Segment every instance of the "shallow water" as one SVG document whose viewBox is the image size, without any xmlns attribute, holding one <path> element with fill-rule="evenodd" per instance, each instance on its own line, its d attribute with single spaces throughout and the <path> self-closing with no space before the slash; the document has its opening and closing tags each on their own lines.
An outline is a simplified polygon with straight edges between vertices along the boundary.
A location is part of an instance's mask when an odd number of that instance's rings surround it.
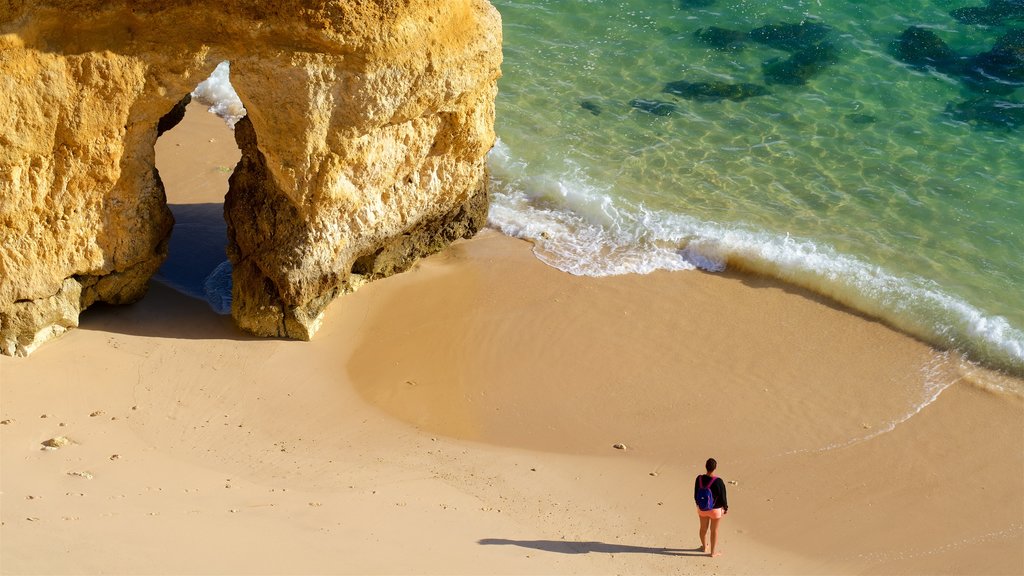
<svg viewBox="0 0 1024 576">
<path fill-rule="evenodd" d="M 889 43 L 910 25 L 927 26 L 961 54 L 983 53 L 1011 27 L 962 25 L 947 14 L 963 2 L 876 2 L 860 3 L 719 1 L 706 8 L 684 9 L 679 3 L 558 1 L 496 2 L 503 18 L 505 58 L 497 106 L 498 145 L 490 158 L 496 191 L 491 220 L 501 230 L 536 241 L 538 255 L 547 262 L 572 273 L 598 275 L 669 269 L 740 267 L 775 276 L 816 290 L 941 346 L 953 346 L 988 364 L 1024 374 L 1024 129 L 989 128 L 958 121 L 946 112 L 947 105 L 977 96 L 955 77 L 905 65 L 890 55 Z M 679 81 L 766 84 L 761 63 L 790 54 L 748 41 L 741 50 L 719 51 L 697 42 L 695 30 L 713 25 L 745 32 L 765 24 L 806 20 L 827 24 L 839 58 L 802 85 L 767 85 L 770 94 L 739 101 L 694 101 L 663 93 L 665 83 Z M 665 116 L 629 106 L 635 99 L 663 101 L 675 108 Z M 1024 89 L 1018 88 L 1002 100 L 1024 102 Z"/>
</svg>

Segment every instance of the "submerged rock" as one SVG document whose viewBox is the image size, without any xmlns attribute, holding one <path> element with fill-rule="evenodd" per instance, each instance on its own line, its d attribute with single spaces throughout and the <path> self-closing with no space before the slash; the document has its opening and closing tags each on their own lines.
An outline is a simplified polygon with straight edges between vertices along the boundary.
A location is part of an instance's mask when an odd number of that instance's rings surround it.
<svg viewBox="0 0 1024 576">
<path fill-rule="evenodd" d="M 1011 93 L 1019 86 L 1024 84 L 1024 31 L 1016 30 L 1001 37 L 990 51 L 972 56 L 959 55 L 932 31 L 915 26 L 907 29 L 890 45 L 890 50 L 897 59 L 914 66 L 930 66 L 943 73 L 958 77 L 971 91 L 991 95 L 1005 95 Z"/>
<path fill-rule="evenodd" d="M 938 35 L 930 30 L 916 26 L 911 26 L 902 32 L 890 45 L 890 52 L 900 61 L 916 66 L 933 66 L 940 70 L 948 69 L 956 63 L 957 55 Z"/>
<path fill-rule="evenodd" d="M 711 26 L 706 28 L 701 28 L 695 31 L 694 36 L 700 43 L 719 50 L 735 50 L 743 48 L 745 42 L 747 38 L 747 34 L 740 31 Z"/>
<path fill-rule="evenodd" d="M 980 126 L 1005 129 L 1013 129 L 1024 126 L 1024 103 L 992 98 L 980 97 L 961 102 L 949 104 L 946 110 L 954 119 Z"/>
<path fill-rule="evenodd" d="M 741 101 L 753 97 L 771 94 L 765 86 L 749 83 L 701 82 L 695 83 L 681 80 L 666 84 L 663 91 L 686 99 L 700 101 L 717 101 L 724 100 Z"/>
<path fill-rule="evenodd" d="M 762 70 L 767 84 L 802 85 L 829 66 L 838 62 L 838 52 L 831 43 L 821 43 L 795 52 L 787 59 L 776 58 L 762 63 Z"/>
<path fill-rule="evenodd" d="M 798 23 L 786 23 L 770 24 L 751 30 L 748 34 L 748 38 L 752 41 L 778 49 L 793 52 L 811 47 L 825 39 L 831 31 L 831 27 L 821 22 L 804 20 Z"/>
<path fill-rule="evenodd" d="M 1014 30 L 1001 37 L 996 43 L 991 50 L 977 55 L 968 59 L 970 71 L 975 72 L 984 77 L 989 77 L 1011 83 L 1024 83 L 1024 30 Z"/>
<path fill-rule="evenodd" d="M 579 103 L 581 108 L 588 111 L 595 116 L 600 115 L 602 111 L 602 107 L 596 102 L 592 100 L 581 100 Z"/>
<path fill-rule="evenodd" d="M 998 25 L 1013 21 L 1024 21 L 1024 0 L 990 0 L 986 6 L 976 7 L 964 7 L 950 11 L 950 15 L 962 23 L 984 25 Z"/>
<path fill-rule="evenodd" d="M 673 103 L 659 100 L 634 99 L 629 102 L 630 106 L 639 110 L 659 116 L 666 116 L 677 110 L 677 105 Z"/>
<path fill-rule="evenodd" d="M 844 119 L 853 124 L 862 125 L 872 124 L 877 122 L 877 118 L 872 115 L 860 113 L 845 114 Z"/>
<path fill-rule="evenodd" d="M 680 6 L 687 9 L 694 8 L 702 8 L 711 6 L 715 4 L 716 0 L 680 0 Z"/>
</svg>

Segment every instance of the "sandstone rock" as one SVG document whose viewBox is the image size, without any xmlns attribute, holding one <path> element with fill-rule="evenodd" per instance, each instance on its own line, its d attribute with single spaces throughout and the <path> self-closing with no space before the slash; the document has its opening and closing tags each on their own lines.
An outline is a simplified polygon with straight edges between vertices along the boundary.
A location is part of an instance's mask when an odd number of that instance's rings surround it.
<svg viewBox="0 0 1024 576">
<path fill-rule="evenodd" d="M 58 449 L 68 445 L 72 442 L 69 439 L 63 436 L 59 436 L 44 441 L 41 443 L 44 449 Z"/>
<path fill-rule="evenodd" d="M 308 339 L 316 331 L 326 306 L 337 296 L 362 282 L 404 270 L 418 257 L 475 232 L 485 223 L 487 206 L 485 155 L 493 144 L 494 100 L 501 56 L 500 16 L 485 0 L 426 1 L 288 0 L 272 3 L 238 0 L 209 3 L 191 1 L 9 0 L 0 4 L 0 237 L 0 352 L 21 355 L 77 324 L 79 312 L 95 302 L 128 303 L 143 297 L 149 279 L 164 259 L 173 221 L 154 162 L 154 143 L 159 131 L 172 127 L 188 93 L 222 61 L 231 60 L 232 83 L 250 114 L 235 127 L 242 158 L 231 177 L 225 208 L 234 278 L 233 315 L 238 325 L 258 335 Z"/>
</svg>

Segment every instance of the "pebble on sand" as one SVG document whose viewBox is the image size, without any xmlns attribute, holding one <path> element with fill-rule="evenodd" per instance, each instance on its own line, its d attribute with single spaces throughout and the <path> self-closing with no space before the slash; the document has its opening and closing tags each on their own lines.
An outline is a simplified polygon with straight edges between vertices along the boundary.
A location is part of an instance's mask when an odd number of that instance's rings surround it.
<svg viewBox="0 0 1024 576">
<path fill-rule="evenodd" d="M 66 437 L 62 436 L 58 436 L 53 438 L 46 440 L 41 443 L 44 450 L 55 450 L 64 447 L 72 442 Z"/>
</svg>

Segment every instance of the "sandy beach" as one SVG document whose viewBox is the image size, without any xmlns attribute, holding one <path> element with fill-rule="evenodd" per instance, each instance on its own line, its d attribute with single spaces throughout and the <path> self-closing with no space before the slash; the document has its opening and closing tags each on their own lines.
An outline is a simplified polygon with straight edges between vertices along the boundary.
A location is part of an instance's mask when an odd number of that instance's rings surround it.
<svg viewBox="0 0 1024 576">
<path fill-rule="evenodd" d="M 206 304 L 153 281 L 144 300 L 125 307 L 96 306 L 82 315 L 81 326 L 26 358 L 0 358 L 0 573 L 16 574 L 1023 574 L 1024 566 L 1024 383 L 974 366 L 817 295 L 767 279 L 735 273 L 672 272 L 597 278 L 571 276 L 537 261 L 528 243 L 487 230 L 419 263 L 408 272 L 367 285 L 333 303 L 318 335 L 309 343 L 249 338 Z M 215 220 L 237 152 L 225 123 L 193 103 L 184 122 L 157 143 L 158 165 L 174 213 Z M 715 457 L 728 484 L 730 511 L 722 523 L 719 559 L 700 554 L 691 485 L 707 457 Z M 172 258 L 189 258 L 195 242 L 172 240 Z M 69 443 L 51 450 L 41 443 L 60 436 Z M 197 266 L 207 271 L 219 258 L 206 255 Z"/>
</svg>

